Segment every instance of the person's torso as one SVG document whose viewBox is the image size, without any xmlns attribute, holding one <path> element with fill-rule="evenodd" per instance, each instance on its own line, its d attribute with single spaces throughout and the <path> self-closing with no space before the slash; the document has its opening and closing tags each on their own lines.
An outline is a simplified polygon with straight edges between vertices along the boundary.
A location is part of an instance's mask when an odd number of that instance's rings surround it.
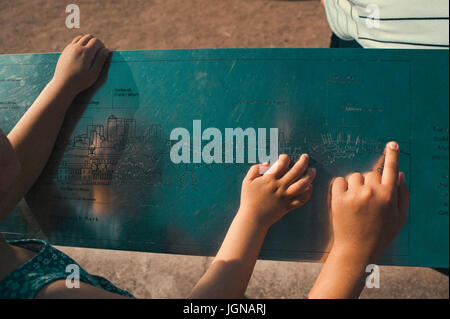
<svg viewBox="0 0 450 319">
<path fill-rule="evenodd" d="M 449 41 L 449 0 L 380 0 L 376 1 L 368 0 L 325 0 L 325 7 L 329 24 L 334 33 L 343 40 L 355 40 L 365 48 L 398 48 L 421 49 L 448 49 Z"/>
<path fill-rule="evenodd" d="M 65 280 L 72 274 L 76 274 L 77 278 L 72 278 L 101 289 L 114 293 L 129 297 L 133 297 L 130 293 L 116 287 L 106 279 L 102 277 L 89 274 L 72 259 L 46 242 L 38 239 L 21 240 L 9 241 L 9 244 L 27 249 L 36 253 L 32 258 L 4 277 L 0 282 L 0 298 L 22 298 L 26 299 L 30 298 L 34 298 L 41 289 L 52 282 L 63 279 Z"/>
</svg>

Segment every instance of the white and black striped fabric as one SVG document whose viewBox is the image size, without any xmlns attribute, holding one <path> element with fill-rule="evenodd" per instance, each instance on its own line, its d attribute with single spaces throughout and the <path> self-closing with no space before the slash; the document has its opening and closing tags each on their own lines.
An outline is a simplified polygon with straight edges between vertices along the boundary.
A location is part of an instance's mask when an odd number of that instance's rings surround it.
<svg viewBox="0 0 450 319">
<path fill-rule="evenodd" d="M 333 32 L 340 38 L 344 40 L 355 40 L 365 48 L 397 48 L 420 49 L 448 49 L 449 45 L 449 0 L 325 0 L 324 3 L 329 24 Z"/>
</svg>

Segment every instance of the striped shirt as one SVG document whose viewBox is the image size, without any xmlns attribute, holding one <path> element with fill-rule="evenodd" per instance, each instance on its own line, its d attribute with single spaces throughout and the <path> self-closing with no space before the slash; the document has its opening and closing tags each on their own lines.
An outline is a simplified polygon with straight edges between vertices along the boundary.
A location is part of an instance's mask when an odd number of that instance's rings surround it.
<svg viewBox="0 0 450 319">
<path fill-rule="evenodd" d="M 328 21 L 333 32 L 340 38 L 344 40 L 355 40 L 365 48 L 397 48 L 420 49 L 448 49 L 449 45 L 449 0 L 325 0 L 324 4 Z"/>
</svg>

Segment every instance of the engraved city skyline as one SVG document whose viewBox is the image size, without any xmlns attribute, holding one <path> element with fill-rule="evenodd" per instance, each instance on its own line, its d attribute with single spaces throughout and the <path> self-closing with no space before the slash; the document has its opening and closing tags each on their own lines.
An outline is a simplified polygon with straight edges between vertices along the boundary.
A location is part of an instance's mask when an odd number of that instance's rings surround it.
<svg viewBox="0 0 450 319">
<path fill-rule="evenodd" d="M 60 163 L 50 162 L 54 169 L 47 177 L 61 183 L 92 184 L 108 185 L 113 182 L 117 184 L 134 183 L 144 184 L 161 182 L 162 176 L 160 161 L 169 160 L 168 155 L 174 142 L 165 137 L 161 124 L 151 123 L 139 134 L 135 118 L 121 118 L 111 113 L 104 123 L 93 123 L 85 125 L 82 131 L 74 135 L 65 143 L 64 147 L 57 147 L 64 153 Z M 305 135 L 300 140 L 280 130 L 278 143 L 279 154 L 286 153 L 291 157 L 291 162 L 295 161 L 302 153 L 309 152 L 315 160 L 326 166 L 334 165 L 337 160 L 354 158 L 359 155 L 382 153 L 384 144 L 377 140 L 369 141 L 359 135 L 355 136 L 342 133 L 322 133 L 316 141 Z M 195 170 L 209 166 L 209 164 L 192 166 L 194 164 L 183 164 L 185 171 L 189 171 L 195 181 Z M 239 166 L 241 170 L 247 171 L 249 164 L 244 165 L 234 164 Z M 228 169 L 231 164 L 224 164 L 224 169 Z"/>
<path fill-rule="evenodd" d="M 133 183 L 145 184 L 161 180 L 161 172 L 158 163 L 162 156 L 170 150 L 170 143 L 162 137 L 162 126 L 158 124 L 149 124 L 142 135 L 137 134 L 136 120 L 129 118 L 121 118 L 112 114 L 106 120 L 105 124 L 95 123 L 86 125 L 84 131 L 71 137 L 64 147 L 58 147 L 65 153 L 60 163 L 52 163 L 57 166 L 49 177 L 60 183 L 93 184 L 108 185 L 114 182 L 114 184 Z"/>
</svg>

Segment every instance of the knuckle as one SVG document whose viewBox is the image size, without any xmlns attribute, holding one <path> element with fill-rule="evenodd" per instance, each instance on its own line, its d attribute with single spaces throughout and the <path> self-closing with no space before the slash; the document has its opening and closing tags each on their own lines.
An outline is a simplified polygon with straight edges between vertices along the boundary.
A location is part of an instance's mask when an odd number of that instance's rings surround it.
<svg viewBox="0 0 450 319">
<path fill-rule="evenodd" d="M 266 181 L 265 181 L 267 186 L 271 191 L 275 191 L 279 189 L 280 188 L 277 182 L 277 181 L 271 173 L 269 176 L 264 176 L 266 177 Z"/>
<path fill-rule="evenodd" d="M 379 175 L 379 173 L 375 172 L 370 172 L 366 173 L 366 176 L 369 177 L 378 177 Z"/>
<path fill-rule="evenodd" d="M 259 167 L 259 164 L 255 164 L 251 165 L 250 169 L 255 169 Z"/>
<path fill-rule="evenodd" d="M 275 180 L 274 180 L 270 182 L 269 186 L 275 193 L 280 194 L 280 195 L 285 193 L 285 189 L 283 184 L 281 183 L 279 183 Z"/>
<path fill-rule="evenodd" d="M 281 189 L 276 189 L 274 190 L 274 194 L 277 198 L 282 199 L 288 198 L 287 197 L 287 196 L 285 192 Z"/>
<path fill-rule="evenodd" d="M 334 179 L 331 182 L 330 188 L 330 192 L 333 194 L 335 191 L 336 193 L 336 186 L 340 184 L 342 185 L 345 181 L 346 180 L 342 177 L 338 177 Z"/>
<path fill-rule="evenodd" d="M 379 201 L 384 205 L 388 205 L 393 202 L 394 197 L 392 193 L 393 192 L 387 191 L 386 190 L 381 192 L 380 191 Z"/>
<path fill-rule="evenodd" d="M 75 54 L 77 55 L 81 55 L 84 51 L 84 47 L 81 45 L 80 45 L 77 43 L 73 49 Z"/>
<path fill-rule="evenodd" d="M 83 50 L 83 46 L 78 42 L 74 44 L 73 43 L 73 48 L 74 52 L 78 53 L 79 52 L 82 50 Z"/>
<path fill-rule="evenodd" d="M 333 184 L 340 183 L 344 182 L 346 180 L 342 177 L 338 177 L 333 180 Z"/>
<path fill-rule="evenodd" d="M 350 195 L 346 194 L 343 196 L 332 196 L 331 201 L 332 206 L 345 204 L 348 200 Z"/>
<path fill-rule="evenodd" d="M 364 185 L 360 190 L 359 195 L 362 200 L 367 200 L 371 199 L 374 195 L 374 189 L 372 187 Z"/>
<path fill-rule="evenodd" d="M 250 167 L 247 173 L 247 178 L 248 176 L 249 175 L 253 173 L 257 171 L 256 170 L 255 165 L 254 165 Z"/>
<path fill-rule="evenodd" d="M 361 173 L 357 172 L 355 174 L 354 172 L 351 176 L 355 178 L 361 178 L 363 175 Z"/>
<path fill-rule="evenodd" d="M 357 172 L 353 172 L 355 173 L 351 173 L 347 175 L 345 179 L 348 181 L 355 179 L 360 178 L 361 175 L 362 177 L 361 173 Z"/>
<path fill-rule="evenodd" d="M 286 191 L 289 187 L 290 186 L 286 183 L 281 182 L 278 184 L 278 188 L 284 191 Z"/>
<path fill-rule="evenodd" d="M 393 169 L 397 168 L 397 162 L 393 161 L 386 161 L 385 164 L 385 168 Z"/>
<path fill-rule="evenodd" d="M 305 188 L 304 193 L 307 199 L 309 199 L 312 195 L 313 190 L 313 186 L 311 185 L 309 185 Z"/>
<path fill-rule="evenodd" d="M 303 192 L 309 192 L 312 188 L 313 187 L 311 181 L 306 181 L 307 180 L 303 181 L 299 186 L 300 186 L 299 189 Z"/>
<path fill-rule="evenodd" d="M 393 202 L 394 200 L 394 195 L 391 192 L 387 193 L 384 197 L 384 202 L 385 204 L 389 204 Z"/>
<path fill-rule="evenodd" d="M 346 206 L 350 203 L 354 203 L 355 198 L 356 197 L 349 194 L 345 194 L 344 196 L 335 196 L 331 198 L 331 207 L 334 208 L 339 207 Z"/>
<path fill-rule="evenodd" d="M 272 184 L 276 182 L 276 179 L 274 174 L 267 174 L 263 175 L 263 176 L 265 180 L 268 184 Z"/>
<path fill-rule="evenodd" d="M 299 196 L 300 194 L 301 196 L 302 190 L 300 187 L 291 187 L 293 188 L 289 188 L 289 192 L 290 196 L 295 197 Z"/>
</svg>

